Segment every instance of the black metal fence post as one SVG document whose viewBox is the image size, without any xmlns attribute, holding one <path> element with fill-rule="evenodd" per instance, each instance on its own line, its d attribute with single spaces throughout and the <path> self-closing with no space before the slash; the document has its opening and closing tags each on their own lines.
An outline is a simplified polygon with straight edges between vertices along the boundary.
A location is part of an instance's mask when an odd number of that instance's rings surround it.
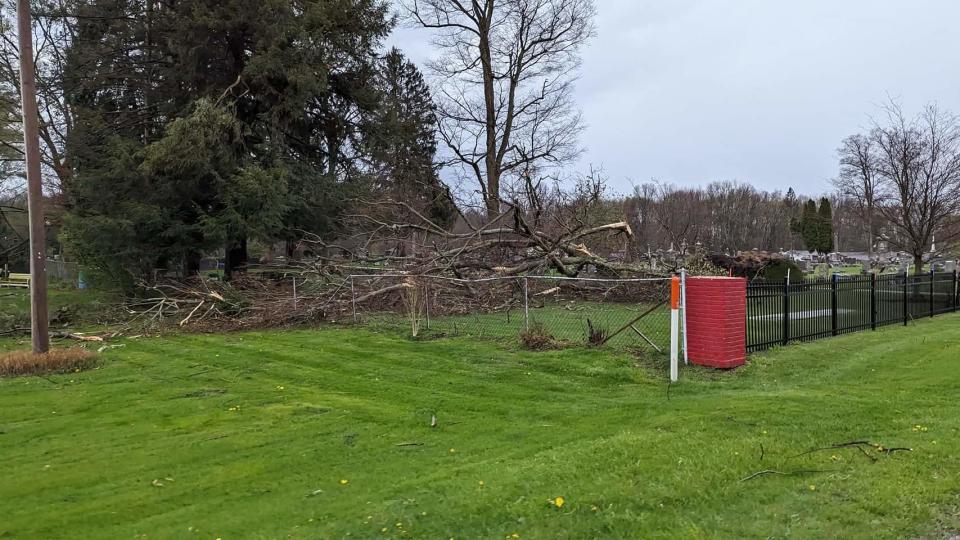
<svg viewBox="0 0 960 540">
<path fill-rule="evenodd" d="M 782 344 L 787 345 L 790 339 L 790 285 L 789 276 L 784 278 L 783 294 L 782 335 Z"/>
<path fill-rule="evenodd" d="M 903 289 L 902 308 L 903 314 L 903 325 L 907 327 L 909 314 L 908 311 L 908 287 L 909 275 L 908 270 L 905 270 L 903 276 L 904 280 Z"/>
<path fill-rule="evenodd" d="M 876 273 L 871 273 L 870 300 L 870 318 L 871 330 L 876 330 L 877 326 L 877 304 L 876 300 L 877 286 L 877 277 Z"/>
<path fill-rule="evenodd" d="M 931 318 L 934 317 L 935 307 L 934 299 L 935 293 L 935 271 L 931 268 L 929 277 L 930 281 L 929 288 L 929 315 Z"/>
<path fill-rule="evenodd" d="M 831 279 L 831 321 L 832 335 L 834 336 L 838 335 L 838 290 L 837 292 L 838 284 L 838 274 L 834 273 Z"/>
</svg>

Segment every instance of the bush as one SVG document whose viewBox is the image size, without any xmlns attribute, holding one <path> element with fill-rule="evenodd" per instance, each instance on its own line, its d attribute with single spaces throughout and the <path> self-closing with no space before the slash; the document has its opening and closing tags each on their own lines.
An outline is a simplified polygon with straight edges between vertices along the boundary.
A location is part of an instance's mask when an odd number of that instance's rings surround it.
<svg viewBox="0 0 960 540">
<path fill-rule="evenodd" d="M 804 278 L 803 270 L 795 263 L 791 260 L 783 258 L 770 260 L 762 270 L 760 275 L 768 281 L 777 282 L 783 282 L 789 273 L 791 283 L 798 282 L 802 282 Z"/>
<path fill-rule="evenodd" d="M 741 277 L 752 279 L 759 277 L 772 281 L 784 281 L 789 270 L 791 282 L 803 281 L 803 271 L 791 260 L 780 255 L 761 251 L 740 252 L 735 258 L 720 254 L 714 254 L 709 257 L 712 264 L 724 269 L 732 276 Z"/>
<path fill-rule="evenodd" d="M 608 335 L 608 330 L 599 325 L 595 326 L 591 320 L 587 319 L 586 321 L 588 329 L 587 340 L 587 345 L 598 347 L 604 344 Z"/>
<path fill-rule="evenodd" d="M 16 351 L 0 356 L 0 377 L 8 377 L 67 373 L 93 368 L 96 364 L 97 354 L 83 349 L 74 348 L 54 350 L 44 354 L 36 354 L 26 351 Z"/>
<path fill-rule="evenodd" d="M 557 348 L 559 344 L 555 338 L 547 332 L 543 324 L 538 322 L 534 322 L 527 329 L 520 331 L 520 339 L 523 347 L 530 350 L 547 350 Z"/>
</svg>

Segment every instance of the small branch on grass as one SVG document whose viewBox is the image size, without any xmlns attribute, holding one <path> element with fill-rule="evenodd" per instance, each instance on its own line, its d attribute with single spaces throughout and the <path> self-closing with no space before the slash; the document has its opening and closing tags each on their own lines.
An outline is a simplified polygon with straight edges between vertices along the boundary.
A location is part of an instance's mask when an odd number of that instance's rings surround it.
<svg viewBox="0 0 960 540">
<path fill-rule="evenodd" d="M 417 447 L 425 445 L 423 444 L 425 443 L 417 442 L 407 442 L 405 443 L 399 443 L 394 445 L 397 447 Z"/>
<path fill-rule="evenodd" d="M 70 339 L 85 342 L 103 342 L 105 338 L 98 336 L 87 336 L 80 334 L 65 332 L 56 332 L 51 334 L 51 338 L 64 339 Z"/>
<path fill-rule="evenodd" d="M 812 469 L 806 470 L 782 471 L 770 469 L 759 471 L 741 479 L 740 481 L 744 482 L 763 476 L 769 475 L 792 476 L 796 476 L 808 474 L 835 472 L 834 470 L 816 470 Z"/>
<path fill-rule="evenodd" d="M 912 448 L 900 447 L 895 447 L 887 448 L 880 444 L 874 443 L 867 440 L 854 440 L 850 441 L 822 447 L 814 448 L 790 457 L 795 458 L 821 451 L 848 448 L 856 448 L 873 461 L 876 461 L 876 457 L 868 453 L 864 447 L 872 448 L 879 452 L 889 455 L 895 452 L 902 451 L 912 451 Z"/>
</svg>

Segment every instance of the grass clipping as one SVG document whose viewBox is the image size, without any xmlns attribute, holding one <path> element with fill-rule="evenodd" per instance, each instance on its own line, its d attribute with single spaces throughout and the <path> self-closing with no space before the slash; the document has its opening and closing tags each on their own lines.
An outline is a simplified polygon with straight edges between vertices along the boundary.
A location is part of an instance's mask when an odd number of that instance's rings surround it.
<svg viewBox="0 0 960 540">
<path fill-rule="evenodd" d="M 17 351 L 0 355 L 0 377 L 10 377 L 53 374 L 74 372 L 88 369 L 95 366 L 97 357 L 95 353 L 79 348 L 53 350 L 43 354 L 37 354 L 27 351 Z"/>
</svg>

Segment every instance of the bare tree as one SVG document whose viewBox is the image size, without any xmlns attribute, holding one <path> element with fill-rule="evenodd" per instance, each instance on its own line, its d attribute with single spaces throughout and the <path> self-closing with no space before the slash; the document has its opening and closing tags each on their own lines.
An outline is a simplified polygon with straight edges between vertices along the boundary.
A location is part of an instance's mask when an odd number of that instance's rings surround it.
<svg viewBox="0 0 960 540">
<path fill-rule="evenodd" d="M 960 209 L 960 125 L 956 116 L 940 110 L 936 105 L 927 106 L 915 119 L 907 120 L 899 104 L 893 103 L 885 108 L 886 118 L 884 123 L 875 122 L 870 137 L 875 147 L 875 171 L 880 180 L 879 193 L 883 203 L 878 206 L 879 212 L 897 231 L 890 241 L 912 254 L 917 273 L 921 272 L 925 254 L 933 249 L 935 239 L 942 247 L 957 238 L 956 218 Z"/>
<path fill-rule="evenodd" d="M 68 0 L 35 0 L 34 35 L 34 58 L 37 93 L 42 162 L 45 188 L 59 193 L 72 176 L 72 170 L 66 152 L 66 137 L 72 127 L 73 115 L 69 104 L 64 97 L 63 80 L 67 50 L 72 40 L 75 20 L 69 13 Z M 0 78 L 0 89 L 6 88 L 13 92 L 19 104 L 19 50 L 16 31 L 12 23 L 15 19 L 15 4 L 10 0 L 0 0 Z M 8 146 L 9 150 L 20 156 L 24 153 L 18 144 Z"/>
<path fill-rule="evenodd" d="M 502 184 L 505 178 L 520 179 L 539 175 L 544 168 L 570 161 L 581 152 L 577 139 L 583 125 L 580 114 L 572 102 L 573 84 L 580 61 L 579 49 L 593 35 L 593 0 L 403 0 L 401 4 L 410 20 L 421 27 L 437 31 L 434 43 L 443 53 L 428 66 L 433 74 L 440 124 L 439 135 L 451 154 L 450 161 L 460 181 L 477 185 L 488 215 L 492 218 L 501 212 Z"/>
<path fill-rule="evenodd" d="M 660 182 L 654 182 L 653 187 L 647 190 L 655 195 L 656 204 L 652 206 L 650 218 L 661 230 L 669 243 L 670 248 L 684 255 L 703 239 L 704 234 L 709 227 L 708 210 L 703 201 L 704 193 L 700 190 L 679 189 L 672 184 Z"/>
<path fill-rule="evenodd" d="M 867 230 L 868 240 L 868 251 L 871 262 L 874 258 L 874 246 L 876 239 L 876 211 L 879 195 L 880 181 L 877 168 L 876 141 L 879 134 L 874 133 L 870 135 L 856 134 L 845 138 L 838 150 L 840 165 L 839 175 L 834 181 L 834 186 L 843 199 L 853 201 Z"/>
</svg>

